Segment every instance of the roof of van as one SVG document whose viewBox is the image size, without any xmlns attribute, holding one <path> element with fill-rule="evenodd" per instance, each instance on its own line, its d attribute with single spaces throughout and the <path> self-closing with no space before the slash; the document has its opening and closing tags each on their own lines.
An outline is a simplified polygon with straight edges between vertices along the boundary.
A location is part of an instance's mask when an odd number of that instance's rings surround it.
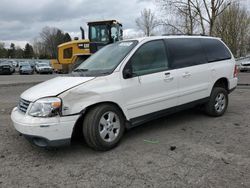
<svg viewBox="0 0 250 188">
<path fill-rule="evenodd" d="M 144 37 L 129 39 L 124 40 L 122 41 L 134 40 L 138 40 L 140 42 L 146 40 L 150 41 L 151 40 L 164 39 L 179 38 L 204 38 L 217 39 L 221 40 L 220 38 L 216 37 L 207 36 L 197 35 L 168 35 L 166 36 L 156 36 Z"/>
</svg>

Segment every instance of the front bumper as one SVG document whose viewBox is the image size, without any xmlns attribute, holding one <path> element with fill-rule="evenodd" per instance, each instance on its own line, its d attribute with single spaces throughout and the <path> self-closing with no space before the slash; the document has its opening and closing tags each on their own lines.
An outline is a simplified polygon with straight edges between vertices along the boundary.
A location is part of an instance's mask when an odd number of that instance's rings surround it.
<svg viewBox="0 0 250 188">
<path fill-rule="evenodd" d="M 20 71 L 21 74 L 30 74 L 34 71 Z"/>
<path fill-rule="evenodd" d="M 244 67 L 243 65 L 241 68 L 240 66 L 240 71 L 250 71 L 250 66 L 245 67 L 247 66 Z"/>
<path fill-rule="evenodd" d="M 54 71 L 51 69 L 52 70 L 42 69 L 38 71 L 40 72 L 38 73 L 52 73 Z"/>
<path fill-rule="evenodd" d="M 69 116 L 61 117 L 41 118 L 35 117 L 30 116 L 21 112 L 15 107 L 12 111 L 11 116 L 15 129 L 22 134 L 30 141 L 36 145 L 42 147 L 58 146 L 61 145 L 69 144 L 70 142 L 74 126 L 76 122 L 80 115 Z"/>
</svg>

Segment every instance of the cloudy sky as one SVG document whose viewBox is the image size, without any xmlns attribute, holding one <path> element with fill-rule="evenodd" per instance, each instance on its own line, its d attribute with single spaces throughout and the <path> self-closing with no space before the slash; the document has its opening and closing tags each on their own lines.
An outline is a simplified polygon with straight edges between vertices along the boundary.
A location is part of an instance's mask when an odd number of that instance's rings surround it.
<svg viewBox="0 0 250 188">
<path fill-rule="evenodd" d="M 87 29 L 86 22 L 90 21 L 110 19 L 116 19 L 123 23 L 125 34 L 129 32 L 133 32 L 136 30 L 135 19 L 140 15 L 140 11 L 144 8 L 148 8 L 155 9 L 154 0 L 120 0 L 122 1 L 114 0 L 41 0 L 37 1 L 33 0 L 1 0 L 0 3 L 1 8 L 0 11 L 0 41 L 5 43 L 7 48 L 11 41 L 23 47 L 26 42 L 32 42 L 35 37 L 38 36 L 42 28 L 46 26 L 57 27 L 66 32 L 69 32 L 72 37 L 80 36 L 79 27 L 82 26 Z"/>
</svg>

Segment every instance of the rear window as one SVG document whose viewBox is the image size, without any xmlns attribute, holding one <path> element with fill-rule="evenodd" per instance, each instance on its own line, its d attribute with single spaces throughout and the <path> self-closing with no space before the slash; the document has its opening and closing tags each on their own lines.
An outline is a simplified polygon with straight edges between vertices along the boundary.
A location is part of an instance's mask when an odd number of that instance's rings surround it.
<svg viewBox="0 0 250 188">
<path fill-rule="evenodd" d="M 224 44 L 219 40 L 217 39 L 202 39 L 202 43 L 205 50 L 208 61 L 209 62 L 221 61 L 222 60 L 231 59 L 231 54 Z"/>
<path fill-rule="evenodd" d="M 168 39 L 166 40 L 169 53 L 171 61 L 171 67 L 174 68 L 180 68 L 197 65 L 207 63 L 203 48 L 202 47 L 200 39 L 196 38 L 174 38 L 172 39 Z"/>
</svg>

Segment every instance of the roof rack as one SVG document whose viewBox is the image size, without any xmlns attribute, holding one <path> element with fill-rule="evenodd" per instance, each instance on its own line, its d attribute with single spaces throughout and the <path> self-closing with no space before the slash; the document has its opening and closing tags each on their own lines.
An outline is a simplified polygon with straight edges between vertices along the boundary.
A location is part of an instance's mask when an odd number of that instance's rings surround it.
<svg viewBox="0 0 250 188">
<path fill-rule="evenodd" d="M 164 34 L 161 36 L 203 36 L 210 37 L 212 36 L 201 34 Z"/>
</svg>

